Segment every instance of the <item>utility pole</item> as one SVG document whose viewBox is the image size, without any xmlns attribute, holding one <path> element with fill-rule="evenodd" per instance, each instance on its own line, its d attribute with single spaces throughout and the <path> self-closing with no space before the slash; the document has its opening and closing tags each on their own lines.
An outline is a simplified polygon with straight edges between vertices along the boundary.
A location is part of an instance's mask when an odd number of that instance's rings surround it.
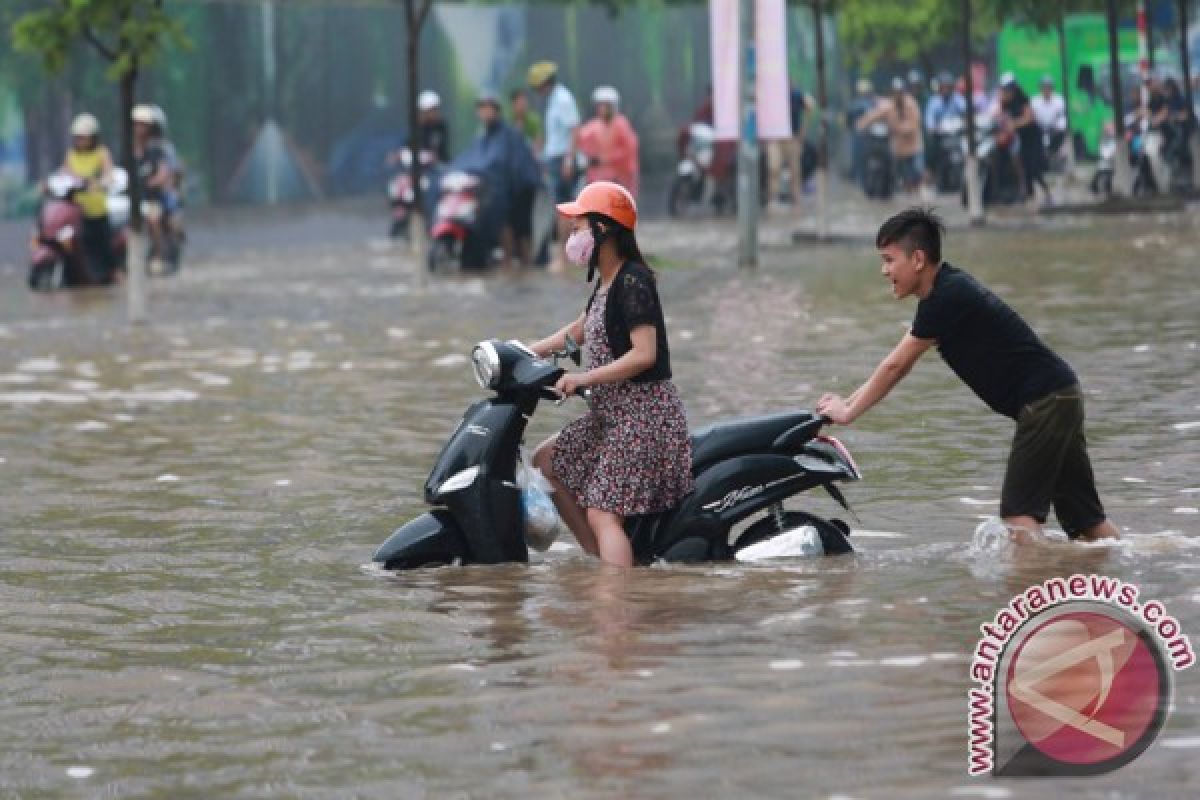
<svg viewBox="0 0 1200 800">
<path fill-rule="evenodd" d="M 830 235 L 828 212 L 828 147 L 827 102 L 823 29 L 823 0 L 813 0 L 816 67 L 818 119 L 818 150 L 816 174 L 818 216 L 817 221 L 817 239 L 826 240 Z M 804 142 L 799 142 L 801 171 L 802 167 Z M 794 201 L 798 206 L 800 200 L 798 196 Z M 799 183 L 794 179 L 794 184 Z"/>
<path fill-rule="evenodd" d="M 965 168 L 968 215 L 971 225 L 980 226 L 986 223 L 982 199 L 982 189 L 976 147 L 976 125 L 974 105 L 974 89 L 972 63 L 971 30 L 971 0 L 962 0 L 962 41 L 965 69 L 964 73 L 966 86 L 966 132 L 968 149 Z"/>
<path fill-rule="evenodd" d="M 756 95 L 757 66 L 756 61 L 756 0 L 739 0 L 739 55 L 741 62 L 739 96 L 739 119 L 740 123 L 737 180 L 738 222 L 738 264 L 740 269 L 756 269 L 758 262 L 758 222 L 760 198 L 759 173 L 759 152 Z"/>
</svg>

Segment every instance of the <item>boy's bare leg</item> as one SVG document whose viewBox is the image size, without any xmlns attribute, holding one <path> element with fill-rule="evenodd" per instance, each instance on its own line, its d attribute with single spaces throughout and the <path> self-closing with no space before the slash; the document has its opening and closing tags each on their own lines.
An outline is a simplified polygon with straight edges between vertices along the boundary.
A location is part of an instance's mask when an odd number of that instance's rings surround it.
<svg viewBox="0 0 1200 800">
<path fill-rule="evenodd" d="M 1098 524 L 1082 531 L 1078 534 L 1078 538 L 1085 541 L 1096 541 L 1104 539 L 1121 539 L 1119 531 L 1115 525 L 1111 521 L 1107 519 Z"/>
<path fill-rule="evenodd" d="M 1004 517 L 1003 522 L 1011 533 L 1014 543 L 1021 544 L 1033 544 L 1041 541 L 1042 525 L 1032 516 L 1020 515 L 1021 516 Z"/>
</svg>

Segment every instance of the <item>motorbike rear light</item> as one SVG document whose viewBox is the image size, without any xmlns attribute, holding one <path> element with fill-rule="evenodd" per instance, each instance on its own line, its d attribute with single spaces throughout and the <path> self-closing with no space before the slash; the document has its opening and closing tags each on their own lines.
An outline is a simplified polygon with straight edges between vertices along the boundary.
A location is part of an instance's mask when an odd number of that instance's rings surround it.
<svg viewBox="0 0 1200 800">
<path fill-rule="evenodd" d="M 825 435 L 819 435 L 816 439 L 831 445 L 842 456 L 851 467 L 854 473 L 861 481 L 862 473 L 854 459 L 848 450 L 836 437 Z"/>
</svg>

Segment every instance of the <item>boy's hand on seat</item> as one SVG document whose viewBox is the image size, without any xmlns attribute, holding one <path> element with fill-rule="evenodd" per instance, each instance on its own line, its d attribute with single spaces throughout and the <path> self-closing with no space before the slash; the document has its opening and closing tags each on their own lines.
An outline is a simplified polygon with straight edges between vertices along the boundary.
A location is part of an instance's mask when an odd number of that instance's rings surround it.
<svg viewBox="0 0 1200 800">
<path fill-rule="evenodd" d="M 838 394 L 827 393 L 821 397 L 816 406 L 817 413 L 828 418 L 834 423 L 842 425 L 850 424 L 853 420 L 849 413 L 848 403 Z"/>
</svg>

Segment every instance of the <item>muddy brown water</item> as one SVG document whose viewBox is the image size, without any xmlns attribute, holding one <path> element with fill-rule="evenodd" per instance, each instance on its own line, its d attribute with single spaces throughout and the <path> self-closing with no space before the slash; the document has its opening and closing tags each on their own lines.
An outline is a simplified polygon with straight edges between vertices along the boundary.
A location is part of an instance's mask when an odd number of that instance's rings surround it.
<svg viewBox="0 0 1200 800">
<path fill-rule="evenodd" d="M 1011 424 L 990 414 L 931 353 L 887 402 L 841 435 L 866 475 L 845 491 L 858 511 L 855 557 L 603 571 L 572 548 L 517 566 L 453 568 L 383 579 L 360 569 L 389 530 L 421 511 L 420 486 L 446 434 L 478 393 L 465 358 L 472 342 L 491 336 L 535 337 L 565 320 L 586 297 L 578 277 L 438 281 L 418 292 L 399 254 L 374 243 L 221 253 L 152 288 L 152 324 L 130 330 L 118 292 L 30 297 L 15 268 L 0 274 L 0 790 L 13 797 L 1193 797 L 1200 782 L 1200 670 L 1177 674 L 1173 712 L 1158 742 L 1134 764 L 1104 777 L 1046 783 L 967 778 L 966 673 L 980 625 L 1021 588 L 1054 575 L 1098 570 L 1136 583 L 1200 637 L 1200 396 L 1194 216 L 1055 220 L 1053 224 L 952 233 L 946 255 L 1002 292 L 1080 372 L 1086 389 L 1091 447 L 1105 503 L 1128 537 L 1119 548 L 1054 547 L 1022 560 L 971 545 L 976 525 L 995 508 Z M 768 235 L 764 269 L 750 278 L 731 270 L 732 227 L 700 223 L 688 226 L 649 225 L 643 240 L 669 262 L 661 274 L 678 381 L 695 425 L 727 416 L 809 406 L 824 389 L 852 390 L 905 329 L 913 305 L 892 300 L 868 246 L 788 247 Z M 540 408 L 529 438 L 553 432 L 580 408 Z M 797 505 L 832 513 L 827 498 Z"/>
</svg>

